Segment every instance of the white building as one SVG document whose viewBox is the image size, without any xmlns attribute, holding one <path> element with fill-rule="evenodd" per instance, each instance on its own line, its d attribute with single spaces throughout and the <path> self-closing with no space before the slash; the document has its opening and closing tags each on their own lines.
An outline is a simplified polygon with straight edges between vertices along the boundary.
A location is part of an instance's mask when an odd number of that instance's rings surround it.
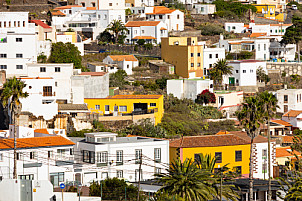
<svg viewBox="0 0 302 201">
<path fill-rule="evenodd" d="M 245 23 L 230 22 L 226 22 L 224 26 L 226 31 L 228 32 L 239 33 L 243 33 L 247 32 L 247 27 L 243 24 Z"/>
<path fill-rule="evenodd" d="M 122 23 L 125 23 L 125 10 L 121 9 L 109 9 L 105 10 L 105 9 L 101 7 L 102 10 L 91 10 L 91 9 L 79 6 L 62 6 L 64 7 L 59 7 L 55 9 L 55 14 L 52 18 L 52 25 L 61 31 L 65 31 L 70 28 L 76 31 L 80 31 L 88 37 L 94 40 L 100 33 L 104 31 L 113 20 L 121 20 Z M 59 11 L 64 14 L 63 16 L 56 13 Z"/>
<path fill-rule="evenodd" d="M 166 7 L 162 6 L 154 6 L 153 9 L 153 11 L 149 13 L 146 13 L 146 20 L 151 21 L 160 21 L 167 25 L 168 31 L 183 31 L 184 29 L 184 13 L 179 10 L 172 10 Z"/>
<path fill-rule="evenodd" d="M 293 127 L 293 128 L 300 129 L 301 131 L 302 127 L 302 110 L 290 110 L 282 116 L 282 120 L 290 123 Z"/>
<path fill-rule="evenodd" d="M 133 55 L 108 55 L 103 61 L 104 63 L 109 64 L 117 64 L 118 68 L 125 71 L 128 75 L 132 75 L 132 69 L 139 66 L 139 62 L 135 56 Z"/>
<path fill-rule="evenodd" d="M 203 75 L 205 76 L 209 76 L 209 68 L 212 68 L 215 63 L 219 61 L 217 60 L 225 59 L 225 49 L 223 48 L 204 48 L 203 51 L 203 63 L 204 71 Z"/>
<path fill-rule="evenodd" d="M 126 37 L 126 43 L 134 43 L 141 39 L 145 40 L 146 42 L 157 43 L 161 43 L 161 37 L 168 37 L 168 32 L 166 24 L 160 21 L 128 21 L 125 26 L 128 30 Z"/>
<path fill-rule="evenodd" d="M 167 94 L 171 94 L 179 99 L 187 98 L 188 99 L 194 100 L 196 99 L 198 94 L 200 94 L 203 90 L 207 89 L 212 92 L 213 92 L 213 80 L 205 79 L 175 79 L 173 80 L 167 80 Z"/>
<path fill-rule="evenodd" d="M 296 48 L 296 44 L 289 44 L 285 45 L 285 46 L 280 44 L 278 40 L 271 39 L 269 51 L 270 51 L 270 58 L 273 59 L 284 59 L 287 61 L 294 61 L 295 59 Z"/>
<path fill-rule="evenodd" d="M 216 99 L 216 103 L 212 104 L 213 106 L 218 108 L 220 111 L 224 111 L 232 113 L 238 110 L 238 107 L 242 104 L 243 100 L 243 91 L 214 91 Z"/>
<path fill-rule="evenodd" d="M 87 0 L 75 0 L 75 4 L 85 7 L 93 7 L 90 9 L 98 9 L 96 10 L 105 9 L 123 9 L 124 11 L 125 7 L 125 0 L 112 0 L 108 1 L 108 0 L 103 1 Z"/>
<path fill-rule="evenodd" d="M 193 14 L 198 14 L 205 15 L 214 14 L 216 12 L 216 8 L 215 4 L 201 4 L 197 3 L 193 5 L 192 15 Z"/>
<path fill-rule="evenodd" d="M 133 7 L 135 10 L 136 8 L 141 7 L 150 7 L 154 6 L 154 0 L 127 0 L 125 1 L 126 3 L 126 7 L 130 7 L 131 11 Z"/>
<path fill-rule="evenodd" d="M 35 62 L 37 61 L 37 47 L 35 31 L 35 24 L 28 22 L 28 12 L 0 12 L 0 69 L 6 71 L 7 77 L 11 77 L 15 75 L 24 75 L 26 72 L 26 63 Z"/>
<path fill-rule="evenodd" d="M 277 108 L 277 112 L 281 113 L 285 113 L 291 110 L 302 110 L 302 89 L 282 89 L 276 91 L 275 95 L 278 101 L 278 104 L 279 108 Z"/>
<path fill-rule="evenodd" d="M 229 61 L 228 65 L 233 67 L 232 74 L 233 75 L 224 76 L 223 79 L 223 83 L 232 86 L 257 86 L 257 77 L 256 72 L 258 68 L 262 67 L 263 70 L 266 71 L 266 62 L 254 60 L 236 60 L 234 61 Z"/>
<path fill-rule="evenodd" d="M 75 152 L 83 154 L 77 155 L 76 161 L 80 163 L 89 164 L 91 169 L 90 172 L 94 172 L 95 180 L 99 180 L 112 177 L 123 178 L 129 181 L 138 181 L 139 171 L 139 164 L 141 161 L 141 180 L 153 179 L 155 173 L 164 172 L 169 162 L 169 141 L 165 140 L 143 137 L 117 137 L 117 134 L 113 133 L 99 132 L 101 133 L 86 133 L 85 139 L 77 142 Z"/>
</svg>

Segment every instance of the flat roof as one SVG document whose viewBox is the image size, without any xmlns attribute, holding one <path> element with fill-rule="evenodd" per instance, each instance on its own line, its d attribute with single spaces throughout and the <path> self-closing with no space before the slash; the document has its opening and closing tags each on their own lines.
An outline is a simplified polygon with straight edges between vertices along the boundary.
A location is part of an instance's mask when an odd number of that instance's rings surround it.
<svg viewBox="0 0 302 201">
<path fill-rule="evenodd" d="M 116 144 L 133 143 L 149 142 L 164 141 L 168 141 L 166 140 L 153 138 L 143 137 L 118 137 L 117 136 L 116 141 L 104 142 L 92 143 L 94 142 L 86 142 L 86 140 L 84 139 L 79 142 L 93 144 L 97 145 L 110 144 Z"/>
</svg>

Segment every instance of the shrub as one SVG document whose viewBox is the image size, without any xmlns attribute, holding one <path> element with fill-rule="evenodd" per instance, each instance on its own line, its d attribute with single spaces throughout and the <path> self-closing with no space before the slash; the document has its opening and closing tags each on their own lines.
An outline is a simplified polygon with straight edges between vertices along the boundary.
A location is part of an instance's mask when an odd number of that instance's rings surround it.
<svg viewBox="0 0 302 201">
<path fill-rule="evenodd" d="M 207 23 L 202 25 L 201 25 L 197 28 L 202 31 L 201 32 L 202 35 L 206 35 L 210 36 L 219 35 L 225 32 L 225 31 L 222 26 L 212 23 Z"/>
</svg>

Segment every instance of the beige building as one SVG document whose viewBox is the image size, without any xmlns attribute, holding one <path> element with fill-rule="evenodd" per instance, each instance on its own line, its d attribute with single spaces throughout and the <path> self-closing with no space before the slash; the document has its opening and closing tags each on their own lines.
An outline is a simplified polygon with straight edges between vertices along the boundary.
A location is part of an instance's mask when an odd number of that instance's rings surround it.
<svg viewBox="0 0 302 201">
<path fill-rule="evenodd" d="M 243 91 L 214 91 L 216 98 L 216 103 L 215 103 L 211 106 L 216 107 L 221 111 L 232 113 L 233 113 L 236 111 L 243 101 Z"/>
<path fill-rule="evenodd" d="M 175 73 L 180 76 L 184 78 L 188 78 L 203 77 L 203 53 L 204 45 L 198 45 L 197 37 L 169 37 L 167 38 L 162 38 L 161 47 L 161 56 L 164 61 L 173 64 L 175 67 Z"/>
</svg>

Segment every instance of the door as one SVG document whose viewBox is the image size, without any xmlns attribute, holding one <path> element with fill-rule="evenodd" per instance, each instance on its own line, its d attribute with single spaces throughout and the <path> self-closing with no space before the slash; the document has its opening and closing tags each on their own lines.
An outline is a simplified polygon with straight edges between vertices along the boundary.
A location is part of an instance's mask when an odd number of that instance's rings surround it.
<svg viewBox="0 0 302 201">
<path fill-rule="evenodd" d="M 235 78 L 233 77 L 229 77 L 229 85 L 234 86 L 235 82 Z"/>
<path fill-rule="evenodd" d="M 32 201 L 32 181 L 30 180 L 20 180 L 20 199 L 21 197 L 20 201 Z"/>
<path fill-rule="evenodd" d="M 176 25 L 176 29 L 178 32 L 179 28 L 179 24 Z"/>
<path fill-rule="evenodd" d="M 76 184 L 81 184 L 82 183 L 81 180 L 81 173 L 77 173 L 76 172 L 75 177 Z"/>
</svg>

